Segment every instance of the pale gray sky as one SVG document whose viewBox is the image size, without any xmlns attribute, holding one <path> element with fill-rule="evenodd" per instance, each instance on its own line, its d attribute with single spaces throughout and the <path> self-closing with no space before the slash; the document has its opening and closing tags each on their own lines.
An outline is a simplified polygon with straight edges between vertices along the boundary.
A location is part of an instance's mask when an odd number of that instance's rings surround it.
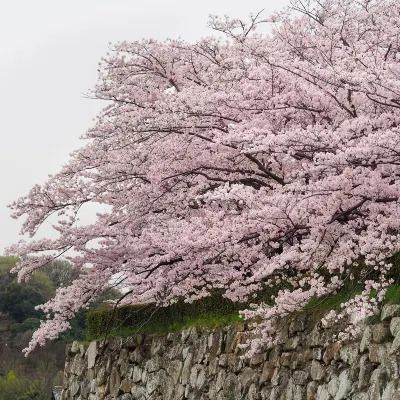
<svg viewBox="0 0 400 400">
<path fill-rule="evenodd" d="M 0 255 L 5 247 L 19 240 L 18 232 L 22 221 L 11 220 L 7 204 L 26 193 L 35 184 L 44 182 L 48 174 L 56 173 L 68 159 L 70 152 L 81 146 L 79 138 L 92 124 L 92 119 L 105 104 L 97 101 L 85 99 L 82 95 L 95 84 L 97 77 L 97 63 L 107 51 L 109 42 L 147 38 L 163 39 L 180 37 L 193 42 L 201 37 L 213 34 L 206 26 L 209 13 L 244 18 L 265 8 L 265 15 L 287 4 L 289 0 L 250 0 L 246 1 L 218 0 L 187 1 L 181 0 L 151 0 L 147 1 L 123 0 L 0 0 L 0 135 L 2 147 L 0 161 L 1 190 L 0 195 Z"/>
</svg>

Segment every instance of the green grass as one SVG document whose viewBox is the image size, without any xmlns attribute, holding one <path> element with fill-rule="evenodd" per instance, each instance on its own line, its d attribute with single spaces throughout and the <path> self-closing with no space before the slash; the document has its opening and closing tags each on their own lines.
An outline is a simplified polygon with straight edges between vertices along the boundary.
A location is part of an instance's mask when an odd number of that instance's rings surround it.
<svg viewBox="0 0 400 400">
<path fill-rule="evenodd" d="M 163 320 L 157 320 L 156 316 L 148 322 L 140 326 L 121 327 L 112 329 L 107 335 L 107 338 L 114 337 L 125 337 L 140 333 L 164 334 L 178 331 L 192 327 L 202 327 L 213 328 L 231 325 L 235 325 L 243 321 L 238 312 L 205 312 L 195 316 L 186 316 L 177 322 L 172 317 L 169 321 Z M 342 304 L 349 300 L 357 294 L 362 292 L 360 290 L 349 292 L 344 291 L 325 297 L 311 300 L 307 305 L 302 312 L 315 316 L 317 319 L 320 315 L 332 310 L 339 310 Z M 386 295 L 386 301 L 393 303 L 400 303 L 400 285 L 395 285 L 388 289 Z M 88 337 L 88 340 L 98 339 L 96 340 L 104 339 L 104 335 L 99 337 Z"/>
<path fill-rule="evenodd" d="M 400 285 L 396 285 L 389 287 L 386 293 L 386 300 L 387 300 L 393 303 L 400 304 Z"/>
<path fill-rule="evenodd" d="M 231 314 L 214 314 L 206 315 L 206 314 L 195 317 L 187 317 L 184 321 L 167 323 L 161 322 L 156 319 L 150 321 L 142 326 L 128 327 L 122 327 L 117 329 L 113 329 L 107 336 L 107 338 L 116 337 L 125 337 L 140 333 L 162 334 L 176 332 L 193 327 L 213 328 L 237 324 L 244 320 L 240 317 L 238 313 L 233 313 Z M 99 340 L 104 339 L 104 336 L 94 338 L 88 338 L 89 341 L 94 339 Z"/>
<path fill-rule="evenodd" d="M 337 310 L 341 308 L 341 305 L 351 299 L 356 293 L 351 293 L 339 292 L 339 293 L 319 298 L 311 299 L 304 309 L 305 313 L 314 312 L 323 312 L 333 310 Z"/>
</svg>

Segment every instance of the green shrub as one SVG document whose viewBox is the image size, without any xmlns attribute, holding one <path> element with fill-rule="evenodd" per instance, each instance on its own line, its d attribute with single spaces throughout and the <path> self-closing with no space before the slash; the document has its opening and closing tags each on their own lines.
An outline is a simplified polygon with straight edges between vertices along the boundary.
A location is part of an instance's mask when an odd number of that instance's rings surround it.
<svg viewBox="0 0 400 400">
<path fill-rule="evenodd" d="M 113 332 L 123 330 L 127 328 L 131 331 L 148 331 L 150 326 L 152 331 L 169 331 L 179 327 L 183 327 L 190 321 L 202 320 L 207 324 L 208 319 L 213 326 L 217 324 L 219 319 L 227 316 L 238 315 L 239 310 L 243 309 L 248 305 L 244 303 L 236 303 L 222 297 L 222 294 L 215 294 L 201 300 L 191 303 L 187 303 L 180 301 L 167 307 L 157 307 L 153 305 L 121 306 L 115 309 L 111 309 L 99 310 L 88 313 L 87 320 L 87 332 L 89 338 L 98 338 Z"/>
</svg>

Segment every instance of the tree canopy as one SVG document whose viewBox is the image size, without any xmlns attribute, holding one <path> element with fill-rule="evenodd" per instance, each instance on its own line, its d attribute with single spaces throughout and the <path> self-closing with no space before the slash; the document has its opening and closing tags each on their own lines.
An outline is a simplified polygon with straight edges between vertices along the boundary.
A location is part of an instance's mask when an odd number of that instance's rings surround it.
<svg viewBox="0 0 400 400">
<path fill-rule="evenodd" d="M 260 316 L 260 339 L 252 340 L 253 352 L 263 343 L 272 343 L 275 319 L 301 308 L 312 298 L 333 293 L 351 279 L 365 280 L 365 290 L 344 306 L 344 313 L 353 312 L 360 319 L 371 313 L 390 283 L 388 258 L 400 250 L 398 209 L 400 165 L 400 66 L 399 62 L 400 4 L 397 0 L 292 0 L 292 6 L 266 20 L 255 14 L 248 23 L 235 19 L 212 17 L 209 25 L 226 36 L 208 37 L 192 45 L 181 40 L 120 42 L 99 64 L 99 81 L 90 96 L 110 102 L 85 135 L 86 144 L 72 154 L 69 162 L 56 174 L 11 205 L 14 218 L 24 217 L 22 232 L 32 235 L 31 241 L 17 244 L 8 250 L 24 259 L 16 268 L 21 280 L 57 256 L 73 251 L 70 261 L 82 272 L 68 287 L 59 288 L 54 298 L 41 307 L 49 317 L 34 335 L 28 351 L 68 328 L 68 320 L 100 294 L 115 275 L 127 286 L 122 304 L 156 302 L 163 305 L 182 297 L 190 301 L 206 296 L 216 287 L 234 301 L 242 301 L 266 286 L 286 282 L 272 306 L 262 305 L 246 313 L 247 317 Z M 86 203 L 99 203 L 108 207 L 92 224 L 79 224 L 79 211 Z M 55 214 L 54 230 L 59 234 L 56 239 L 34 239 L 39 226 Z M 257 34 L 256 27 L 261 23 L 270 23 L 274 30 L 268 35 Z M 378 296 L 369 296 L 374 288 Z"/>
</svg>

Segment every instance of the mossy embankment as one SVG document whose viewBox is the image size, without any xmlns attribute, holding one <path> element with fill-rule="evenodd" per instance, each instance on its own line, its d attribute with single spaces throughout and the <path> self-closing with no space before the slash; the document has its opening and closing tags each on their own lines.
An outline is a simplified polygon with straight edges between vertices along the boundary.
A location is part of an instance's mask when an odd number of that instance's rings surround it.
<svg viewBox="0 0 400 400">
<path fill-rule="evenodd" d="M 87 323 L 88 340 L 101 339 L 105 337 L 128 336 L 138 333 L 165 333 L 174 332 L 194 326 L 215 327 L 238 324 L 243 321 L 239 311 L 249 307 L 249 303 L 234 303 L 217 293 L 192 303 L 186 303 L 180 301 L 168 307 L 157 307 L 153 305 L 141 306 L 124 306 L 113 309 L 106 309 L 92 312 L 88 314 Z M 339 310 L 342 303 L 346 302 L 359 293 L 360 289 L 352 291 L 344 289 L 333 295 L 311 300 L 301 313 L 311 314 L 317 319 L 330 310 Z M 386 302 L 400 304 L 400 285 L 393 285 L 386 291 Z M 271 296 L 264 292 L 264 296 L 258 296 L 258 302 L 271 300 Z"/>
</svg>

